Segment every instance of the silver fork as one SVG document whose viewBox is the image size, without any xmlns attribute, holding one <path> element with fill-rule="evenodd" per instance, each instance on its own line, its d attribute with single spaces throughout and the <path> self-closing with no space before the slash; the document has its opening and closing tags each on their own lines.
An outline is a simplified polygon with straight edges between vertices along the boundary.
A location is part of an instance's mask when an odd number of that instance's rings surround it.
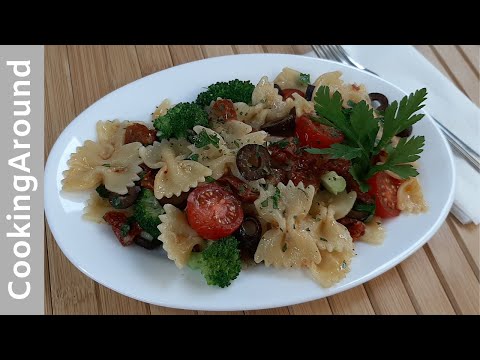
<svg viewBox="0 0 480 360">
<path fill-rule="evenodd" d="M 341 45 L 311 45 L 318 57 L 336 61 L 345 64 L 352 66 L 380 77 L 379 75 L 363 66 L 352 58 Z M 472 148 L 457 137 L 435 118 L 432 115 L 431 117 L 443 132 L 449 143 L 454 150 L 465 158 L 476 170 L 480 172 L 480 155 Z"/>
</svg>

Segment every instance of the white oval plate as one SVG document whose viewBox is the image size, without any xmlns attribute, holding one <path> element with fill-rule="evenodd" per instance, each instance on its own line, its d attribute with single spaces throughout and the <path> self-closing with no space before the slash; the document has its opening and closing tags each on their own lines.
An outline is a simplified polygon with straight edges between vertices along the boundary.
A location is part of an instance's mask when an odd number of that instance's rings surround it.
<svg viewBox="0 0 480 360">
<path fill-rule="evenodd" d="M 357 256 L 352 260 L 351 271 L 343 281 L 328 289 L 321 288 L 305 273 L 299 270 L 278 270 L 260 265 L 243 271 L 230 287 L 223 289 L 208 286 L 200 274 L 187 268 L 180 270 L 159 251 L 148 251 L 137 246 L 122 247 L 108 226 L 88 222 L 82 219 L 82 212 L 88 194 L 68 194 L 61 191 L 62 172 L 67 169 L 67 161 L 71 153 L 87 139 L 96 139 L 95 125 L 98 120 L 121 119 L 149 121 L 153 109 L 166 97 L 174 102 L 193 101 L 203 88 L 215 82 L 234 79 L 251 80 L 255 85 L 264 74 L 272 79 L 286 66 L 311 74 L 313 80 L 319 75 L 328 71 L 341 70 L 345 81 L 365 84 L 369 92 L 383 92 L 391 101 L 401 99 L 405 94 L 397 87 L 373 75 L 333 62 L 303 56 L 272 54 L 255 54 L 213 58 L 173 67 L 138 80 L 107 95 L 92 105 L 71 122 L 59 137 L 52 149 L 45 168 L 45 210 L 49 225 L 58 244 L 70 261 L 85 274 L 101 284 L 120 293 L 138 300 L 161 306 L 199 310 L 246 310 L 279 307 L 318 299 L 344 291 L 368 281 L 395 266 L 423 245 L 437 230 L 446 218 L 453 200 L 454 170 L 452 155 L 443 136 L 428 116 L 414 126 L 414 134 L 426 136 L 426 144 L 420 163 L 420 177 L 429 210 L 426 214 L 401 216 L 385 223 L 387 234 L 384 244 L 380 246 L 356 243 Z"/>
</svg>

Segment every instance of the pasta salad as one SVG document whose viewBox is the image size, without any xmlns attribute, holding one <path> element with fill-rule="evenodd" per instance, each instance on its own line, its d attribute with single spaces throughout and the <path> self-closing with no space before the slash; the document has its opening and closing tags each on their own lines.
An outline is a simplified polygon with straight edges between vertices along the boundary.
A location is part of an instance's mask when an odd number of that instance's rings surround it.
<svg viewBox="0 0 480 360">
<path fill-rule="evenodd" d="M 381 244 L 385 236 L 382 220 L 408 213 L 426 212 L 427 208 L 418 178 L 417 163 L 425 141 L 424 136 L 412 136 L 412 126 L 424 116 L 418 112 L 423 106 L 427 93 L 425 88 L 391 103 L 383 93 L 368 93 L 364 85 L 344 83 L 339 71 L 322 74 L 312 83 L 310 75 L 285 67 L 272 82 L 264 75 L 257 84 L 237 79 L 213 84 L 200 93 L 194 102 L 173 104 L 167 98 L 152 112 L 152 123 L 114 120 L 96 122 L 97 140 L 86 140 L 71 156 L 62 182 L 64 191 L 90 191 L 91 195 L 84 211 L 84 219 L 109 225 L 122 246 L 138 245 L 148 250 L 161 248 L 178 268 L 188 267 L 201 272 L 209 285 L 227 287 L 247 267 L 262 263 L 266 266 L 305 269 L 322 287 L 330 287 L 345 277 L 355 254 L 355 241 Z"/>
</svg>

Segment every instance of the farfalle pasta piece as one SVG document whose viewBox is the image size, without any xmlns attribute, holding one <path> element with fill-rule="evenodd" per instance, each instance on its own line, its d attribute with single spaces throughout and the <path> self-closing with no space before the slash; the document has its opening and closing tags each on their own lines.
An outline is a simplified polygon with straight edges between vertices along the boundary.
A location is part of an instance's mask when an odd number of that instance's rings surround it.
<svg viewBox="0 0 480 360">
<path fill-rule="evenodd" d="M 143 161 L 146 165 L 152 169 L 158 169 L 162 167 L 165 163 L 162 157 L 162 147 L 160 142 L 154 141 L 153 145 L 149 145 L 145 147 L 140 148 L 139 153 Z M 191 152 L 188 147 L 190 144 L 187 140 L 183 139 L 169 139 L 169 144 L 176 156 L 184 155 L 188 156 Z"/>
<path fill-rule="evenodd" d="M 266 266 L 270 266 L 288 268 L 298 268 L 321 262 L 321 255 L 313 239 L 304 232 L 291 229 L 285 232 L 275 228 L 265 232 L 260 241 L 254 256 L 255 262 L 259 263 L 263 261 Z"/>
<path fill-rule="evenodd" d="M 385 238 L 385 230 L 382 224 L 380 219 L 375 216 L 372 220 L 365 224 L 365 234 L 356 241 L 362 241 L 371 244 L 378 245 L 383 243 Z"/>
<path fill-rule="evenodd" d="M 62 182 L 64 191 L 74 191 L 91 190 L 103 183 L 108 190 L 122 195 L 128 192 L 127 187 L 134 186 L 134 182 L 140 179 L 138 175 L 143 169 L 139 166 L 143 161 L 139 155 L 139 149 L 142 145 L 137 142 L 120 146 L 115 150 L 112 145 L 103 146 L 105 145 L 86 140 L 84 145 L 78 148 L 76 152 L 72 154 L 68 162 L 69 169 L 64 172 L 64 178 Z M 112 153 L 109 149 L 114 149 Z"/>
<path fill-rule="evenodd" d="M 334 195 L 329 192 L 325 190 L 317 192 L 314 197 L 311 209 L 310 210 L 310 214 L 314 217 L 321 214 L 323 208 L 329 207 L 333 209 L 334 215 L 334 219 L 337 220 L 342 218 L 346 216 L 352 209 L 356 199 L 357 195 L 355 191 L 348 192 L 344 191 L 336 195 Z"/>
<path fill-rule="evenodd" d="M 154 184 L 154 194 L 157 199 L 161 199 L 164 197 L 170 198 L 174 195 L 178 196 L 183 192 L 195 187 L 201 182 L 205 182 L 205 176 L 212 176 L 212 171 L 208 168 L 199 162 L 185 159 L 185 154 L 178 155 L 175 151 L 179 142 L 170 140 L 163 140 L 156 147 L 155 151 L 158 156 L 156 159 L 158 164 L 161 166 L 155 177 Z"/>
<path fill-rule="evenodd" d="M 123 121 L 115 120 L 113 121 L 98 121 L 96 125 L 96 129 L 97 133 L 98 143 L 106 147 L 108 150 L 112 152 L 122 146 L 124 142 L 126 127 L 133 123 L 128 121 Z"/>
<path fill-rule="evenodd" d="M 234 104 L 238 120 L 250 125 L 255 129 L 260 129 L 261 126 L 265 124 L 267 116 L 270 110 L 266 108 L 264 104 L 262 103 L 252 106 L 242 102 L 238 102 Z"/>
<path fill-rule="evenodd" d="M 420 183 L 418 179 L 415 177 L 407 180 L 401 184 L 397 192 L 397 209 L 410 213 L 421 213 L 427 211 L 428 207 L 425 201 Z"/>
<path fill-rule="evenodd" d="M 284 67 L 274 80 L 274 83 L 278 85 L 282 89 L 297 89 L 305 92 L 308 85 L 300 81 L 301 72 L 288 67 Z"/>
<path fill-rule="evenodd" d="M 159 216 L 161 223 L 158 227 L 161 234 L 157 238 L 163 242 L 163 248 L 166 252 L 169 259 L 174 261 L 177 267 L 180 268 L 184 267 L 188 262 L 192 250 L 195 245 L 204 246 L 206 241 L 197 234 L 189 225 L 184 212 L 169 204 L 164 205 L 165 214 Z"/>
<path fill-rule="evenodd" d="M 293 93 L 292 96 L 294 100 L 294 105 L 296 113 L 296 116 L 299 117 L 305 114 L 310 114 L 315 112 L 314 107 L 314 103 L 310 101 L 308 101 L 303 97 L 297 93 Z"/>
<path fill-rule="evenodd" d="M 273 121 L 278 120 L 287 116 L 292 108 L 294 107 L 294 103 L 293 99 L 289 98 L 285 101 L 283 100 L 282 96 L 278 94 L 278 89 L 275 88 L 273 83 L 268 81 L 268 77 L 264 76 L 260 80 L 256 86 L 252 94 L 252 104 L 255 105 L 263 104 L 269 110 L 265 118 L 265 122 Z"/>
<path fill-rule="evenodd" d="M 256 144 L 261 145 L 265 143 L 268 133 L 264 131 L 258 131 L 252 132 L 253 128 L 249 125 L 241 121 L 235 120 L 230 120 L 219 126 L 215 130 L 224 140 L 228 148 L 235 150 L 235 151 L 244 146 L 248 144 Z"/>
<path fill-rule="evenodd" d="M 152 120 L 154 120 L 161 116 L 165 115 L 167 112 L 172 106 L 171 102 L 169 99 L 165 99 L 159 106 L 157 106 L 153 114 L 152 115 Z"/>
<path fill-rule="evenodd" d="M 112 207 L 108 200 L 99 196 L 97 192 L 92 192 L 88 200 L 83 212 L 82 218 L 86 220 L 98 223 L 106 223 L 103 217 L 106 213 L 110 211 L 122 212 L 130 216 L 134 214 L 132 208 L 122 209 L 116 209 Z"/>
<path fill-rule="evenodd" d="M 342 95 L 343 103 L 344 107 L 348 107 L 348 101 L 352 101 L 357 103 L 363 100 L 368 104 L 371 105 L 371 102 L 366 89 L 363 84 L 358 85 L 356 84 L 345 84 L 341 78 L 342 72 L 338 71 L 334 71 L 323 74 L 318 77 L 314 83 L 315 87 L 313 94 L 312 99 L 314 99 L 317 91 L 320 86 L 328 86 L 332 95 L 336 90 Z"/>
<path fill-rule="evenodd" d="M 211 129 L 197 125 L 193 129 L 197 135 L 204 131 L 210 136 L 216 137 L 218 140 L 218 145 L 210 144 L 199 148 L 195 145 L 191 145 L 188 147 L 192 153 L 198 155 L 197 162 L 211 170 L 210 176 L 215 179 L 218 179 L 225 174 L 230 166 L 236 162 L 235 150 L 229 149 L 224 139 L 216 132 Z"/>
<path fill-rule="evenodd" d="M 328 207 L 322 207 L 319 214 L 314 218 L 307 217 L 301 224 L 302 229 L 307 229 L 314 238 L 320 250 L 337 251 L 341 252 L 347 249 L 353 249 L 353 241 L 347 228 L 343 225 L 337 222 L 334 218 L 335 209 L 330 206 Z"/>
<path fill-rule="evenodd" d="M 262 235 L 253 260 L 258 263 L 264 261 L 266 266 L 285 267 L 303 267 L 308 266 L 312 263 L 318 263 L 322 259 L 314 238 L 301 225 L 307 215 L 311 205 L 315 190 L 313 186 L 304 187 L 303 182 L 296 186 L 291 181 L 286 185 L 280 183 L 277 187 L 271 185 L 260 191 L 260 197 L 254 203 L 260 218 L 270 224 L 272 228 Z"/>
<path fill-rule="evenodd" d="M 335 252 L 329 252 L 325 250 L 321 250 L 320 253 L 322 258 L 321 262 L 317 264 L 315 263 L 311 264 L 309 268 L 311 274 L 314 280 L 322 286 L 327 288 L 337 283 L 345 277 L 350 270 L 350 266 L 353 255 L 353 251 Z"/>
</svg>

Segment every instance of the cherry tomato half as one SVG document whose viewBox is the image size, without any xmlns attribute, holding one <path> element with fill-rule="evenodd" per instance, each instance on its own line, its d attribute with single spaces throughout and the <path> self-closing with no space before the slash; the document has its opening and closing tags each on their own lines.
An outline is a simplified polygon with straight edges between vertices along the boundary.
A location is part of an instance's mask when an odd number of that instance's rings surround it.
<svg viewBox="0 0 480 360">
<path fill-rule="evenodd" d="M 327 148 L 336 143 L 341 143 L 344 139 L 344 135 L 339 131 L 334 128 L 315 122 L 306 116 L 301 116 L 296 119 L 296 135 L 299 139 L 301 145 L 317 148 Z"/>
<path fill-rule="evenodd" d="M 282 90 L 282 96 L 284 101 L 288 98 L 293 98 L 292 95 L 293 93 L 297 93 L 303 97 L 305 97 L 305 93 L 299 90 L 295 89 L 286 89 Z"/>
<path fill-rule="evenodd" d="M 379 172 L 368 180 L 370 187 L 369 193 L 375 196 L 376 210 L 375 214 L 382 218 L 389 218 L 398 216 L 401 212 L 397 208 L 397 192 L 400 185 L 401 181 L 394 178 L 383 172 Z"/>
<path fill-rule="evenodd" d="M 231 235 L 239 228 L 243 221 L 243 212 L 240 201 L 232 194 L 217 184 L 212 183 L 195 188 L 188 196 L 186 211 L 188 221 L 191 227 L 201 236 L 206 239 L 215 240 Z"/>
</svg>

